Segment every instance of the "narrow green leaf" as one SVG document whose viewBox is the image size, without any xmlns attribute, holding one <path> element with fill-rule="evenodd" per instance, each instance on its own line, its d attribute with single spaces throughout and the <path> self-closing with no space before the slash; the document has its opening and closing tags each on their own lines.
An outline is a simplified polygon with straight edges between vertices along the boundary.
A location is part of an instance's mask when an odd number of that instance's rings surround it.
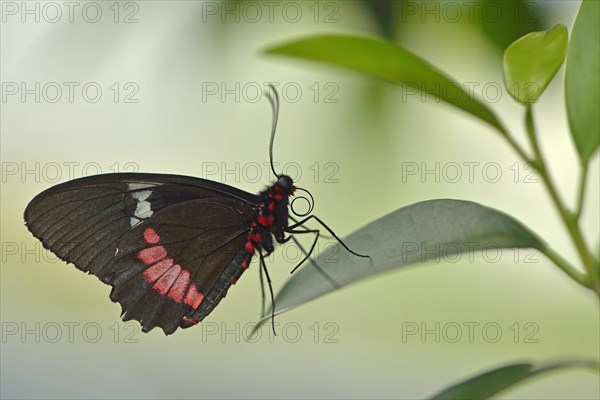
<svg viewBox="0 0 600 400">
<path fill-rule="evenodd" d="M 465 380 L 447 388 L 430 398 L 432 400 L 453 400 L 476 399 L 487 399 L 512 386 L 541 373 L 558 369 L 571 368 L 591 368 L 598 369 L 598 363 L 594 361 L 584 360 L 574 360 L 542 365 L 537 367 L 530 363 L 521 363 L 500 367 Z"/>
<path fill-rule="evenodd" d="M 318 266 L 338 285 L 334 285 L 320 270 L 308 262 L 287 281 L 275 299 L 276 313 L 280 313 L 303 304 L 348 284 L 391 269 L 433 261 L 442 262 L 446 260 L 458 261 L 463 253 L 485 250 L 496 252 L 504 248 L 523 248 L 528 247 L 542 250 L 546 247 L 539 239 L 516 220 L 501 212 L 472 202 L 444 199 L 421 202 L 397 210 L 373 222 L 353 233 L 343 240 L 352 250 L 371 256 L 371 261 L 351 254 L 338 244 L 326 248 L 317 258 Z"/>
<path fill-rule="evenodd" d="M 504 80 L 506 88 L 512 97 L 521 104 L 535 103 L 542 94 L 555 75 L 565 58 L 568 44 L 567 28 L 563 25 L 559 24 L 547 31 L 529 33 L 514 42 L 504 52 Z"/>
<path fill-rule="evenodd" d="M 570 129 L 582 163 L 586 164 L 599 146 L 600 142 L 600 3 L 596 0 L 584 0 L 581 5 L 573 27 L 567 60 L 565 83 L 565 95 Z"/>
<path fill-rule="evenodd" d="M 409 94 L 425 93 L 456 107 L 488 123 L 502 133 L 506 132 L 497 118 L 489 108 L 469 93 L 459 84 L 419 57 L 391 42 L 376 38 L 342 35 L 322 35 L 302 39 L 267 49 L 265 53 L 292 57 L 324 63 L 347 69 L 364 73 L 372 77 L 382 79 L 401 86 Z"/>
</svg>

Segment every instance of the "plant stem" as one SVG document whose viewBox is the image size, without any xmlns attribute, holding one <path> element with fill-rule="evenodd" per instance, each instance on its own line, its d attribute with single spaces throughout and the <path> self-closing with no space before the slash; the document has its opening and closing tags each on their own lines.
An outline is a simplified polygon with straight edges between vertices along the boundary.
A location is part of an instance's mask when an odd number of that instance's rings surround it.
<svg viewBox="0 0 600 400">
<path fill-rule="evenodd" d="M 577 269 L 572 266 L 569 262 L 564 259 L 557 253 L 549 247 L 544 248 L 546 249 L 541 250 L 543 254 L 568 275 L 577 282 L 585 287 L 589 287 L 590 283 L 587 274 L 581 272 Z"/>
<path fill-rule="evenodd" d="M 578 216 L 579 211 L 572 213 L 564 206 L 550 177 L 538 143 L 533 118 L 533 114 L 531 106 L 527 104 L 526 111 L 525 122 L 527 133 L 534 155 L 533 165 L 539 172 L 543 182 L 547 189 L 553 202 L 559 213 L 563 222 L 568 230 L 584 266 L 587 272 L 587 276 L 584 283 L 574 277 L 572 273 L 573 267 L 563 260 L 558 264 L 554 258 L 555 264 L 570 276 L 594 291 L 600 297 L 600 285 L 598 273 L 598 268 L 593 257 L 587 248 L 578 225 Z M 578 190 L 583 198 L 583 189 Z M 567 269 L 564 268 L 568 265 Z"/>
<path fill-rule="evenodd" d="M 503 137 L 507 140 L 510 145 L 526 163 L 530 163 L 531 161 L 530 159 L 522 148 L 506 130 L 502 125 L 500 131 L 500 132 Z"/>
<path fill-rule="evenodd" d="M 577 202 L 575 211 L 574 215 L 576 220 L 578 221 L 580 217 L 582 211 L 584 198 L 585 194 L 585 190 L 588 168 L 588 164 L 586 163 L 581 166 L 582 169 L 579 182 Z"/>
</svg>

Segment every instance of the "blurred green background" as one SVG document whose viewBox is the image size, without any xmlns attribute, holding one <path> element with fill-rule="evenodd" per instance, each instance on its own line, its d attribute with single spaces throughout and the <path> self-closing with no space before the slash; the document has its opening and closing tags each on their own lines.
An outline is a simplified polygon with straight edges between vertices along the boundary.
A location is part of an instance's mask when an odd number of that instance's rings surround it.
<svg viewBox="0 0 600 400">
<path fill-rule="evenodd" d="M 571 27 L 579 1 L 527 2 L 524 14 L 502 5 L 506 18 L 482 17 L 483 3 L 470 18 L 463 2 L 216 2 L 172 1 L 76 3 L 71 20 L 66 4 L 2 2 L 1 51 L 2 262 L 1 275 L 1 398 L 422 398 L 459 379 L 505 363 L 524 360 L 545 361 L 579 357 L 598 359 L 599 316 L 596 300 L 540 255 L 526 251 L 506 253 L 493 263 L 479 255 L 453 263 L 443 262 L 380 276 L 354 285 L 276 318 L 279 336 L 273 339 L 266 324 L 252 342 L 244 341 L 261 308 L 256 263 L 211 316 L 199 326 L 165 337 L 159 330 L 143 335 L 136 324 L 119 321 L 120 307 L 107 299 L 110 288 L 46 253 L 23 225 L 22 214 L 29 200 L 55 183 L 94 173 L 132 170 L 202 176 L 256 192 L 269 182 L 268 145 L 271 117 L 268 102 L 256 89 L 274 81 L 282 98 L 275 161 L 316 197 L 316 213 L 341 236 L 399 207 L 433 198 L 469 199 L 511 214 L 540 235 L 565 257 L 575 261 L 576 254 L 541 184 L 529 181 L 527 170 L 498 135 L 485 125 L 447 106 L 416 95 L 404 96 L 398 88 L 326 67 L 261 55 L 264 47 L 313 33 L 338 32 L 385 35 L 467 84 L 494 107 L 508 127 L 525 144 L 522 109 L 505 93 L 492 91 L 502 87 L 501 55 L 503 46 L 529 30 L 546 29 L 559 22 Z M 578 171 L 576 155 L 569 135 L 563 98 L 563 68 L 536 108 L 541 141 L 562 195 L 572 204 Z M 598 375 L 576 370 L 549 376 L 505 393 L 501 398 L 599 398 Z M 591 244 L 598 248 L 598 155 L 590 168 L 583 228 Z M 279 247 L 269 267 L 277 291 L 297 259 L 294 249 Z M 418 326 L 421 332 L 409 336 L 406 328 Z M 416 175 L 407 175 L 407 165 L 419 168 Z M 438 333 L 421 337 L 422 327 Z M 454 173 L 455 163 L 460 166 L 457 182 Z M 457 324 L 463 336 L 455 340 Z"/>
</svg>

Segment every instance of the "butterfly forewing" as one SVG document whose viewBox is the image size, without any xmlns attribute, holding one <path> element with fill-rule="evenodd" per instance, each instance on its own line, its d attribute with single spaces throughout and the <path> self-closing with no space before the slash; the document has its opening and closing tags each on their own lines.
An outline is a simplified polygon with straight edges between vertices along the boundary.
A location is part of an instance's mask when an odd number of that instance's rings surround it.
<svg viewBox="0 0 600 400">
<path fill-rule="evenodd" d="M 201 179 L 181 176 L 145 174 L 111 174 L 79 179 L 52 188 L 38 195 L 27 207 L 25 217 L 28 228 L 45 246 L 64 260 L 74 263 L 78 268 L 93 274 L 112 286 L 111 299 L 120 302 L 123 308 L 124 319 L 137 319 L 146 331 L 158 325 L 167 333 L 172 333 L 179 326 L 188 327 L 190 318 L 197 320 L 209 314 L 227 289 L 232 276 L 237 275 L 244 255 L 242 251 L 250 223 L 257 215 L 258 197 L 226 185 Z"/>
</svg>

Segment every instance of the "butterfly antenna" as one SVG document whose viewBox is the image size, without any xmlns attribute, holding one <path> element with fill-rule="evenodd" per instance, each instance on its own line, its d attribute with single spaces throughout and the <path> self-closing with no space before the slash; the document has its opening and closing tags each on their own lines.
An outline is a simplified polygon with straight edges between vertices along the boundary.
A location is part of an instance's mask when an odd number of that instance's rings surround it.
<svg viewBox="0 0 600 400">
<path fill-rule="evenodd" d="M 273 120 L 270 141 L 269 152 L 270 164 L 273 174 L 278 178 L 280 177 L 275 170 L 274 166 L 273 157 L 273 153 L 274 139 L 278 120 L 279 108 L 279 97 L 277 92 L 275 88 L 272 84 L 269 84 L 269 90 L 265 91 L 265 95 L 269 101 L 272 107 Z"/>
</svg>

